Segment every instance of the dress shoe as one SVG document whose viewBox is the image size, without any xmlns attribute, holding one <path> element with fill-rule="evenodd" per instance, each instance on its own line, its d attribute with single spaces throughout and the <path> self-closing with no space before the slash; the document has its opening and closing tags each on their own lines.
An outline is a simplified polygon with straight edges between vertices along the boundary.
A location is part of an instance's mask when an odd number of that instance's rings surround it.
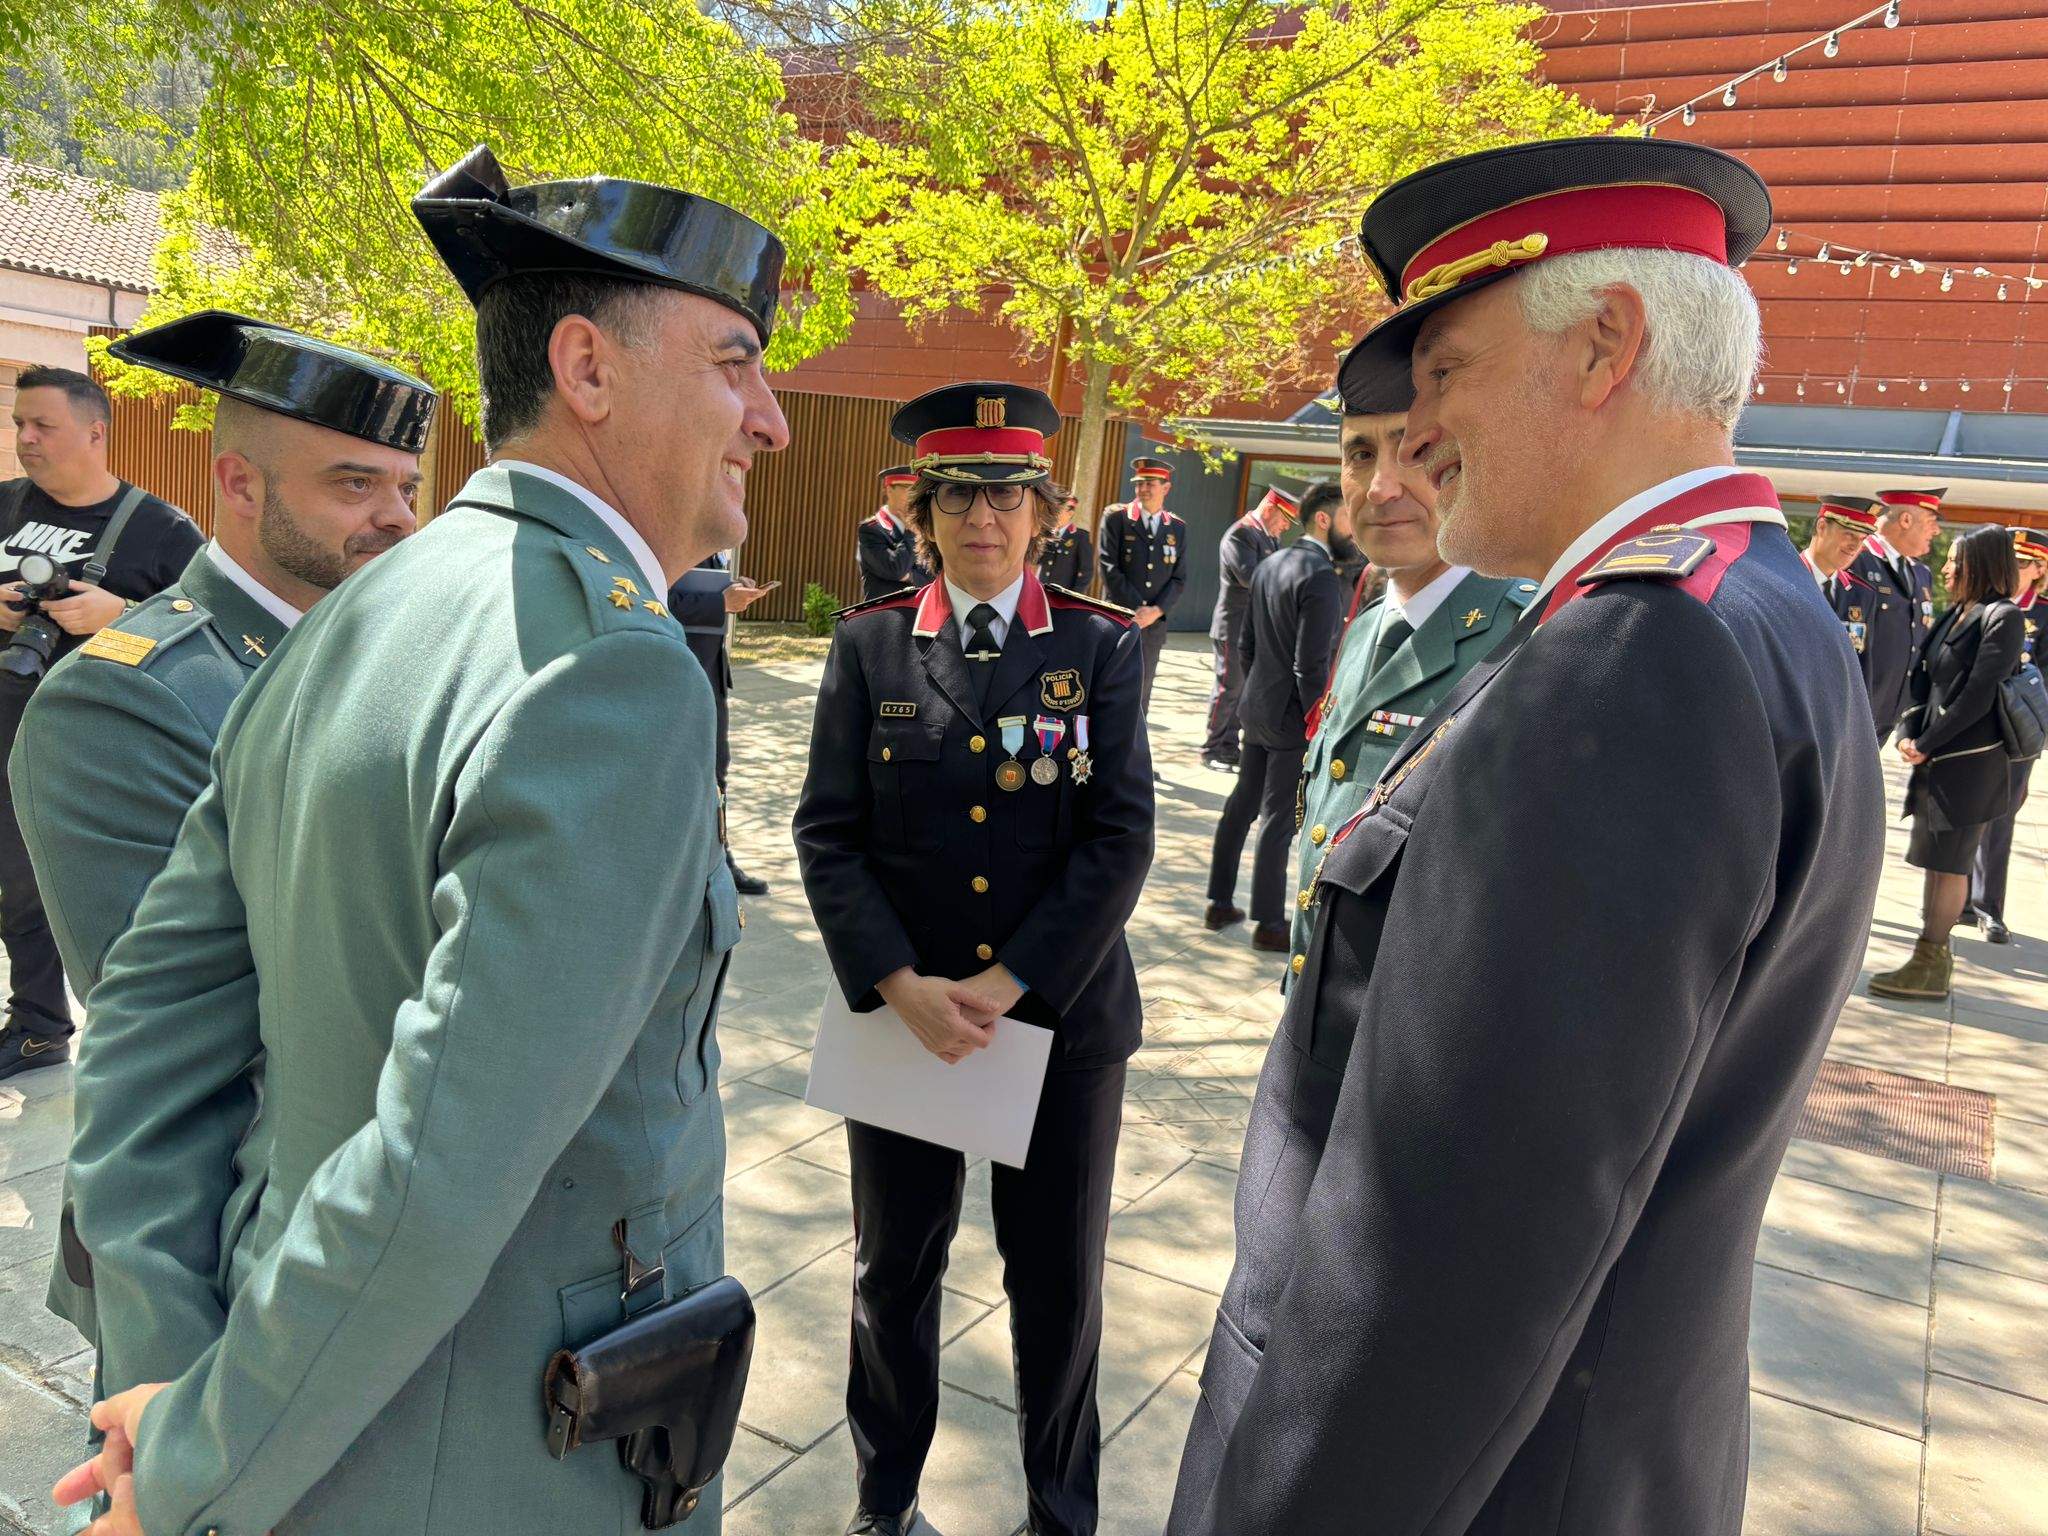
<svg viewBox="0 0 2048 1536">
<path fill-rule="evenodd" d="M 1210 931 L 1217 931 L 1243 921 L 1246 915 L 1244 911 L 1234 906 L 1215 902 L 1210 902 L 1207 907 L 1204 919 L 1204 927 Z"/>
<path fill-rule="evenodd" d="M 927 1523 L 922 1521 L 919 1515 L 917 1501 L 913 1500 L 909 1507 L 897 1515 L 875 1514 L 864 1508 L 857 1509 L 846 1531 L 846 1536 L 915 1536 L 938 1536 Z"/>
<path fill-rule="evenodd" d="M 1977 923 L 1982 937 L 1988 942 L 1994 944 L 2006 944 L 2010 942 L 2009 928 L 2003 920 L 1987 912 L 1979 911 L 1977 915 Z"/>
<path fill-rule="evenodd" d="M 1281 924 L 1259 924 L 1254 929 L 1251 940 L 1252 948 L 1262 951 L 1284 953 L 1290 950 L 1290 925 Z"/>
<path fill-rule="evenodd" d="M 765 880 L 747 873 L 736 864 L 728 861 L 730 871 L 737 892 L 742 895 L 759 896 L 767 894 L 771 888 Z"/>
<path fill-rule="evenodd" d="M 1239 771 L 1239 763 L 1235 761 L 1221 758 L 1212 757 L 1204 759 L 1204 766 L 1213 771 L 1234 774 Z"/>
<path fill-rule="evenodd" d="M 11 1024 L 0 1029 L 0 1080 L 17 1074 L 67 1063 L 71 1058 L 71 1037 L 47 1037 L 31 1033 Z"/>
<path fill-rule="evenodd" d="M 1949 945 L 1916 941 L 1911 957 L 1905 965 L 1892 972 L 1873 975 L 1868 985 L 1869 992 L 1875 996 L 1919 1000 L 1939 1000 L 1949 996 L 1952 970 L 1952 952 Z"/>
</svg>

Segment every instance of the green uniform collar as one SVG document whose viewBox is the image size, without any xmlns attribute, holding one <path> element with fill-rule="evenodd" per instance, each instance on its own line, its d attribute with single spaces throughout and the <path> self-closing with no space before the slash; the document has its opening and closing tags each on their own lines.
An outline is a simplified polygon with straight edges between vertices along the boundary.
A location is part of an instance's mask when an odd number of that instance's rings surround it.
<svg viewBox="0 0 2048 1536">
<path fill-rule="evenodd" d="M 287 633 L 285 626 L 222 571 L 205 548 L 200 549 L 176 583 L 179 592 L 207 614 L 212 627 L 229 652 L 250 669 L 257 668 Z"/>
<path fill-rule="evenodd" d="M 576 495 L 538 476 L 504 465 L 491 464 L 475 471 L 446 509 L 468 505 L 516 515 L 541 523 L 582 546 L 602 561 L 618 563 L 625 572 L 646 575 L 637 557 L 594 508 Z"/>
</svg>

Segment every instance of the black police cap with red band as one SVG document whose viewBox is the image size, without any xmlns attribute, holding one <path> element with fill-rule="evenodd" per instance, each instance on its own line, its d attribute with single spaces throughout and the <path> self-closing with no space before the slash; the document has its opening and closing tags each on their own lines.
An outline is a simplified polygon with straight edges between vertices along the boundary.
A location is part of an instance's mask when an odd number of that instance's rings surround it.
<svg viewBox="0 0 2048 1536">
<path fill-rule="evenodd" d="M 1061 418 L 1048 394 L 1028 386 L 989 382 L 969 382 L 934 389 L 900 407 L 891 419 L 892 436 L 912 448 L 911 470 L 926 478 L 960 483 L 1028 483 L 1048 479 L 1053 463 L 1045 442 L 1059 430 Z"/>
<path fill-rule="evenodd" d="M 370 356 L 267 322 L 221 310 L 207 310 L 125 336 L 107 348 L 119 360 L 179 378 L 256 407 L 408 453 L 420 453 L 425 449 L 437 399 L 436 391 L 424 381 Z"/>
<path fill-rule="evenodd" d="M 1767 233 L 1773 216 L 1768 188 L 1756 173 L 1735 157 L 1700 145 L 1648 138 L 1588 137 L 1516 145 L 1452 159 L 1401 179 L 1374 200 L 1361 222 L 1361 243 L 1399 309 L 1375 326 L 1342 360 L 1337 380 L 1346 415 L 1405 411 L 1414 400 L 1409 356 L 1424 321 L 1438 309 L 1541 260 L 1581 251 L 1604 249 L 1661 249 L 1688 252 L 1731 266 L 1746 260 Z"/>
<path fill-rule="evenodd" d="M 575 273 L 677 288 L 720 303 L 746 317 L 764 345 L 772 331 L 785 255 L 782 241 L 758 222 L 716 201 L 659 185 L 608 177 L 536 182 L 513 189 L 488 146 L 479 146 L 454 167 L 431 181 L 412 199 L 412 211 L 442 260 L 473 304 L 495 283 L 510 276 L 544 273 Z"/>
</svg>

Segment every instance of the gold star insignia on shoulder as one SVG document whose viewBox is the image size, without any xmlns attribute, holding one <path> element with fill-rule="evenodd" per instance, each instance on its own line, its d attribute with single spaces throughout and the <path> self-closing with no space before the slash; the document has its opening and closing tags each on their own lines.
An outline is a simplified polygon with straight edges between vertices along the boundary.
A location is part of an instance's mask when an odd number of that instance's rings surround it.
<svg viewBox="0 0 2048 1536">
<path fill-rule="evenodd" d="M 610 558 L 606 553 L 596 546 L 585 546 L 585 553 L 601 563 L 606 564 L 611 564 Z"/>
<path fill-rule="evenodd" d="M 635 582 L 624 576 L 613 577 L 613 585 L 628 594 L 636 597 L 640 595 L 640 590 Z"/>
<path fill-rule="evenodd" d="M 1475 626 L 1484 616 L 1483 611 L 1475 607 L 1463 616 L 1463 624 L 1468 629 Z"/>
<path fill-rule="evenodd" d="M 260 638 L 245 633 L 241 638 L 243 643 L 248 650 L 259 658 L 267 658 L 267 651 L 264 641 Z"/>
<path fill-rule="evenodd" d="M 645 610 L 660 617 L 668 617 L 668 612 L 661 602 L 649 599 L 642 604 Z"/>
<path fill-rule="evenodd" d="M 623 611 L 630 610 L 634 607 L 632 598 L 622 590 L 614 590 L 608 595 L 614 607 Z"/>
</svg>

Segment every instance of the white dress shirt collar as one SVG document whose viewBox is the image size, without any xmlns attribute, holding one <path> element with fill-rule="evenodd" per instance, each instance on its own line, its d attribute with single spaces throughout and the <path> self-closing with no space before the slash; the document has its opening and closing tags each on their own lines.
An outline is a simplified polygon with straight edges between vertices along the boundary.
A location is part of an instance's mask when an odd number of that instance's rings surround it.
<svg viewBox="0 0 2048 1536">
<path fill-rule="evenodd" d="M 1565 549 L 1540 583 L 1530 605 L 1540 608 L 1568 570 L 1609 543 L 1623 528 L 1657 506 L 1721 478 L 1748 472 L 1737 466 L 1715 466 L 1682 473 L 1636 494 L 1588 527 Z"/>
<path fill-rule="evenodd" d="M 215 541 L 210 541 L 205 547 L 206 554 L 220 572 L 288 630 L 304 617 L 304 611 L 293 606 L 259 582 Z"/>
<path fill-rule="evenodd" d="M 968 616 L 973 608 L 986 600 L 996 611 L 996 618 L 988 625 L 998 648 L 1005 643 L 1007 631 L 1014 620 L 1021 597 L 1023 577 L 1021 573 L 1004 591 L 989 599 L 977 599 L 948 578 L 944 581 L 959 632 L 964 653 L 968 643 Z"/>
<path fill-rule="evenodd" d="M 587 487 L 551 469 L 522 460 L 502 459 L 494 461 L 496 466 L 536 477 L 575 496 L 591 509 L 622 542 L 640 568 L 649 585 L 649 594 L 666 594 L 670 584 L 647 541 L 625 518 L 620 512 Z"/>
<path fill-rule="evenodd" d="M 1869 541 L 1877 547 L 1877 551 L 1886 562 L 1897 567 L 1905 558 L 1880 532 L 1874 531 L 1868 535 Z"/>
<path fill-rule="evenodd" d="M 1419 631 L 1457 586 L 1471 573 L 1468 567 L 1452 565 L 1411 597 L 1402 600 L 1389 581 L 1383 624 L 1388 621 L 1386 615 L 1398 615 L 1404 618 L 1413 630 Z"/>
</svg>

